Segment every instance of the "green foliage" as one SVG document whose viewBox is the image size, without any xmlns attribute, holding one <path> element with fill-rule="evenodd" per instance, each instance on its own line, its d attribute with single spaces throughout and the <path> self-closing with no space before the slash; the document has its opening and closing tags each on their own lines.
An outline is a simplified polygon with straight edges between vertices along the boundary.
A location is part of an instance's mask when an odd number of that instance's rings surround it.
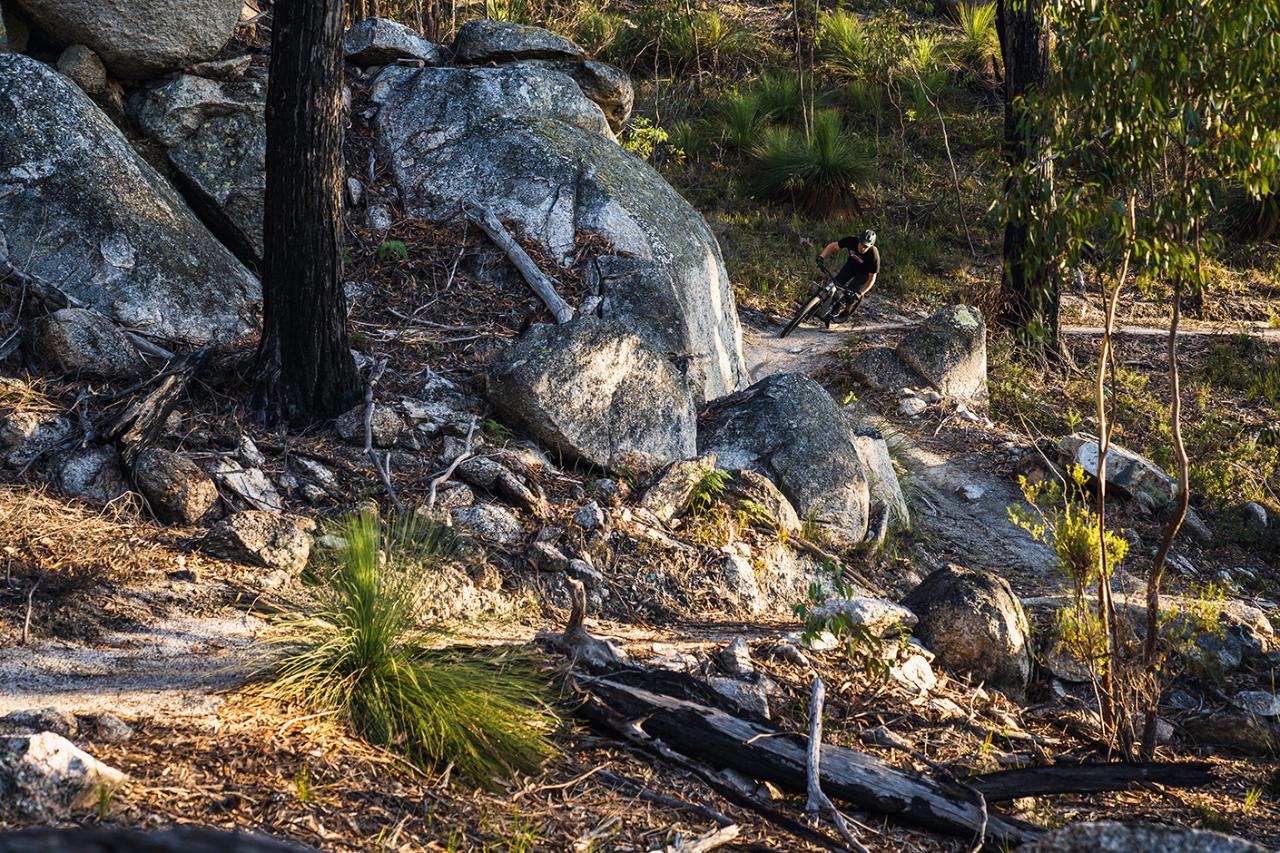
<svg viewBox="0 0 1280 853">
<path fill-rule="evenodd" d="M 874 46 L 863 19 L 854 13 L 842 10 L 822 14 L 819 20 L 817 39 L 817 54 L 825 68 L 835 74 L 856 78 L 868 75 L 874 61 Z"/>
<path fill-rule="evenodd" d="M 793 73 L 771 72 L 762 76 L 754 85 L 753 90 L 757 97 L 762 112 L 768 119 L 781 122 L 794 123 L 801 119 L 806 104 L 797 79 Z"/>
<path fill-rule="evenodd" d="M 377 257 L 379 261 L 384 261 L 396 258 L 407 262 L 409 258 L 409 253 L 406 245 L 403 241 L 397 240 L 386 240 L 377 247 Z"/>
<path fill-rule="evenodd" d="M 1230 340 L 1213 342 L 1206 357 L 1202 378 L 1212 388 L 1228 388 L 1243 392 L 1249 404 L 1280 408 L 1280 349 L 1273 349 L 1265 342 L 1247 334 L 1241 334 Z"/>
<path fill-rule="evenodd" d="M 767 112 L 763 109 L 758 93 L 749 91 L 734 94 L 725 100 L 719 118 L 720 144 L 727 151 L 742 153 L 748 151 L 757 143 L 769 117 Z"/>
<path fill-rule="evenodd" d="M 658 146 L 668 141 L 669 135 L 667 131 L 661 127 L 654 125 L 649 119 L 642 117 L 634 117 L 625 129 L 620 142 L 623 148 L 637 155 L 642 159 L 649 160 L 653 155 Z"/>
<path fill-rule="evenodd" d="M 643 6 L 616 28 L 607 57 L 628 66 L 652 71 L 655 60 L 665 70 L 681 73 L 691 70 L 701 63 L 703 72 L 748 67 L 761 61 L 766 50 L 748 30 L 714 10 L 693 11 L 691 16 L 682 1 L 662 0 Z"/>
<path fill-rule="evenodd" d="M 689 158 L 695 159 L 701 156 L 706 149 L 714 131 L 709 120 L 698 118 L 673 122 L 668 129 L 668 146 L 678 160 Z"/>
<path fill-rule="evenodd" d="M 571 31 L 574 40 L 592 55 L 609 56 L 620 32 L 627 26 L 625 19 L 618 15 L 606 12 L 592 4 L 575 23 Z"/>
<path fill-rule="evenodd" d="M 1084 502 L 1086 474 L 1079 466 L 1070 466 L 1068 470 L 1069 479 L 1065 486 L 1051 479 L 1031 486 L 1024 477 L 1019 477 L 1019 485 L 1030 509 L 1017 505 L 1008 508 L 1010 521 L 1029 532 L 1033 538 L 1050 546 L 1058 557 L 1058 567 L 1073 584 L 1080 598 L 1088 586 L 1097 579 L 1100 569 L 1109 579 L 1128 554 L 1128 541 L 1108 529 L 1102 537 L 1098 517 Z M 1105 540 L 1105 563 L 1102 555 Z"/>
<path fill-rule="evenodd" d="M 958 58 L 972 69 L 985 76 L 992 74 L 999 62 L 1000 48 L 997 27 L 996 4 L 962 3 L 959 7 L 959 22 L 961 35 L 957 48 Z"/>
<path fill-rule="evenodd" d="M 704 470 L 691 492 L 686 504 L 687 511 L 695 516 L 703 516 L 709 512 L 717 500 L 725 491 L 732 478 L 731 473 L 712 467 Z"/>
<path fill-rule="evenodd" d="M 544 685 L 527 660 L 509 650 L 438 647 L 438 639 L 416 629 L 413 615 L 416 581 L 427 568 L 444 558 L 450 538 L 442 526 L 424 523 L 409 515 L 385 523 L 369 512 L 349 517 L 342 529 L 346 544 L 336 565 L 330 566 L 312 612 L 283 621 L 290 633 L 284 653 L 270 664 L 267 695 L 322 713 L 332 713 L 369 742 L 395 750 L 420 768 L 449 761 L 472 780 L 486 785 L 500 775 L 535 770 L 553 750 L 546 734 L 551 720 L 543 700 Z"/>
<path fill-rule="evenodd" d="M 811 643 L 828 631 L 842 643 L 848 656 L 852 659 L 862 656 L 866 673 L 885 681 L 889 675 L 889 666 L 880 653 L 885 641 L 867 630 L 865 626 L 855 624 L 847 612 L 839 611 L 831 615 L 817 612 L 831 599 L 851 600 L 860 594 L 857 588 L 844 580 L 842 567 L 829 560 L 823 567 L 821 580 L 809 584 L 806 601 L 793 605 L 792 612 L 803 624 L 802 638 L 805 643 Z M 828 591 L 835 594 L 829 597 Z"/>
<path fill-rule="evenodd" d="M 856 208 L 858 194 L 869 186 L 875 162 L 869 151 L 844 132 L 839 114 L 828 109 L 814 114 L 812 133 L 806 136 L 785 128 L 769 128 L 755 151 L 759 164 L 759 178 L 762 191 L 769 197 L 789 199 L 798 206 L 817 216 L 833 216 Z"/>
</svg>

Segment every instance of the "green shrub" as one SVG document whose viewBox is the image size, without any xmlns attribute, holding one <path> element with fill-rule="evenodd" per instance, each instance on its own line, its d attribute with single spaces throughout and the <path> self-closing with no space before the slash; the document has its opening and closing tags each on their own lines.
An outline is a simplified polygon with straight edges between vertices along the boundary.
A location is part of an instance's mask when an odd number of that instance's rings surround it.
<svg viewBox="0 0 1280 853">
<path fill-rule="evenodd" d="M 677 158 L 697 159 L 705 150 L 714 133 L 711 123 L 707 119 L 695 118 L 674 122 L 668 129 L 668 146 Z"/>
<path fill-rule="evenodd" d="M 964 3 L 959 6 L 960 41 L 957 46 L 958 57 L 965 65 L 983 77 L 993 77 L 999 64 L 1000 50 L 997 28 L 996 6 L 993 2 L 983 5 Z"/>
<path fill-rule="evenodd" d="M 384 261 L 396 258 L 406 261 L 409 259 L 409 253 L 406 245 L 403 241 L 397 240 L 386 240 L 378 246 L 376 251 L 377 257 L 380 261 Z"/>
<path fill-rule="evenodd" d="M 854 13 L 840 10 L 824 14 L 820 17 L 817 38 L 818 56 L 825 68 L 833 73 L 851 77 L 860 77 L 867 73 L 874 61 L 873 50 L 867 27 L 863 20 Z"/>
<path fill-rule="evenodd" d="M 759 95 L 755 92 L 748 91 L 733 94 L 723 103 L 718 120 L 720 145 L 727 151 L 740 152 L 748 151 L 759 142 L 762 132 L 768 121 L 768 115 L 763 108 Z"/>
<path fill-rule="evenodd" d="M 668 132 L 660 126 L 655 126 L 649 119 L 642 117 L 634 117 L 625 129 L 620 140 L 622 147 L 627 150 L 646 160 L 650 159 L 659 145 L 666 143 L 669 138 Z"/>
<path fill-rule="evenodd" d="M 762 191 L 768 196 L 787 199 L 812 214 L 826 217 L 857 209 L 857 194 L 868 186 L 873 170 L 873 156 L 843 132 L 839 113 L 826 110 L 814 114 L 812 134 L 806 136 L 783 127 L 769 128 L 756 150 Z"/>
<path fill-rule="evenodd" d="M 753 90 L 756 94 L 762 111 L 770 119 L 790 123 L 798 122 L 803 114 L 805 103 L 797 78 L 794 74 L 786 72 L 770 72 L 762 76 L 753 86 Z"/>
<path fill-rule="evenodd" d="M 608 13 L 594 6 L 589 6 L 573 25 L 572 32 L 574 40 L 592 55 L 607 57 L 612 55 L 612 50 L 620 32 L 627 26 L 625 19 L 618 15 Z"/>
<path fill-rule="evenodd" d="M 509 650 L 438 647 L 440 638 L 416 629 L 412 612 L 417 577 L 446 556 L 452 538 L 445 527 L 419 522 L 413 515 L 385 523 L 371 512 L 348 517 L 342 531 L 346 545 L 324 575 L 315 607 L 309 612 L 282 622 L 290 630 L 283 653 L 269 665 L 264 693 L 337 718 L 369 742 L 395 750 L 420 768 L 449 761 L 472 780 L 486 785 L 499 775 L 535 770 L 553 750 L 547 734 L 551 720 L 542 699 L 545 686 L 527 661 Z"/>
</svg>

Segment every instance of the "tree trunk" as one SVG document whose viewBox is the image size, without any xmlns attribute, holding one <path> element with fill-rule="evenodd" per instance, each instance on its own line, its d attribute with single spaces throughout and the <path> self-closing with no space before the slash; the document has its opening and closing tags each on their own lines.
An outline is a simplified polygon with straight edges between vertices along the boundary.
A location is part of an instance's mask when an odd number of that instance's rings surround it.
<svg viewBox="0 0 1280 853">
<path fill-rule="evenodd" d="M 258 356 L 258 384 L 255 400 L 270 422 L 304 423 L 337 416 L 357 402 L 359 381 L 346 336 L 346 304 L 342 283 L 342 116 L 341 112 L 343 0 L 278 0 L 275 6 L 266 118 L 267 135 L 263 265 L 264 329 Z"/>
<path fill-rule="evenodd" d="M 999 321 L 1015 330 L 1024 343 L 1036 343 L 1048 354 L 1060 353 L 1059 325 L 1060 284 L 1046 259 L 1032 260 L 1032 227 L 1036 207 L 1053 205 L 1053 167 L 1035 125 L 1024 106 L 1023 97 L 1043 87 L 1048 81 L 1050 38 L 1045 0 L 999 0 L 997 7 L 998 32 L 1005 70 L 1003 152 L 1007 164 L 1014 171 L 1032 170 L 1030 192 L 1010 192 L 1003 250 L 1002 311 Z"/>
</svg>

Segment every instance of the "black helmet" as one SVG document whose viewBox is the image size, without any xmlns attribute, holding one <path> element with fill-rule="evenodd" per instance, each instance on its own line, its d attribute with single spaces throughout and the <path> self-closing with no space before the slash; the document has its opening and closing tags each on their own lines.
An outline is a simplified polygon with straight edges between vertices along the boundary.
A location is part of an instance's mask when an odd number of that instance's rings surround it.
<svg viewBox="0 0 1280 853">
<path fill-rule="evenodd" d="M 865 243 L 869 246 L 874 246 L 876 241 L 876 233 L 870 229 L 866 229 L 860 237 L 860 242 Z"/>
</svg>

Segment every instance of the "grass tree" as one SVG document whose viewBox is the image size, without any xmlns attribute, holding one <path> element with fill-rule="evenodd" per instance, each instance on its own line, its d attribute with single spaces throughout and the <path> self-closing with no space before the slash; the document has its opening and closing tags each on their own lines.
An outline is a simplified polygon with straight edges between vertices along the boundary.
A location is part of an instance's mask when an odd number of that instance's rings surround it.
<svg viewBox="0 0 1280 853">
<path fill-rule="evenodd" d="M 1101 443 L 1108 442 L 1107 371 L 1112 368 L 1111 333 L 1119 293 L 1132 275 L 1161 288 L 1171 311 L 1167 353 L 1170 382 L 1170 431 L 1177 468 L 1177 497 L 1146 579 L 1147 623 L 1137 656 L 1145 683 L 1134 690 L 1112 682 L 1113 722 L 1120 743 L 1149 757 L 1154 747 L 1157 675 L 1163 652 L 1159 635 L 1160 592 L 1166 560 L 1189 504 L 1189 460 L 1182 442 L 1178 331 L 1188 300 L 1200 298 L 1208 281 L 1203 260 L 1214 239 L 1207 227 L 1223 186 L 1241 186 L 1255 199 L 1273 191 L 1280 169 L 1280 6 L 1276 0 L 1156 0 L 1136 5 L 1100 0 L 1049 0 L 1044 7 L 1058 38 L 1052 54 L 1056 73 L 1016 105 L 1026 139 L 1042 140 L 1041 156 L 1011 160 L 1008 209 L 1030 218 L 1018 222 L 1027 229 L 1023 257 L 1030 274 L 1051 276 L 1060 265 L 1084 269 L 1089 258 L 1104 296 L 1106 328 L 1097 365 L 1096 406 Z M 1106 573 L 1101 571 L 1098 608 L 1109 636 L 1110 672 L 1118 672 L 1125 642 L 1115 623 Z M 1046 197 L 1042 169 L 1053 168 L 1058 202 Z M 1099 531 L 1105 531 L 1105 487 L 1098 491 Z M 1139 720 L 1145 712 L 1146 723 L 1140 737 L 1123 723 Z M 1032 10 L 1040 0 L 1008 0 L 1008 5 Z M 1105 456 L 1101 456 L 1099 480 L 1105 480 Z"/>
</svg>

